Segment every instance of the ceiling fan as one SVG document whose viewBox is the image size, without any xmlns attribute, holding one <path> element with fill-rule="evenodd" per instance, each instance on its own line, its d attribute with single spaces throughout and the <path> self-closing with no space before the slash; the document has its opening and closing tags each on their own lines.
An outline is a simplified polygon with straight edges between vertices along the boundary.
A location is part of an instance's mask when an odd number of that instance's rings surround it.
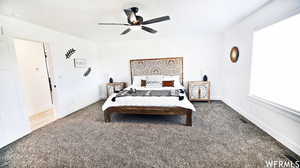
<svg viewBox="0 0 300 168">
<path fill-rule="evenodd" d="M 133 29 L 141 29 L 150 33 L 156 33 L 157 31 L 149 27 L 143 25 L 146 25 L 164 21 L 169 20 L 170 20 L 170 17 L 168 16 L 164 16 L 144 21 L 142 16 L 135 15 L 137 14 L 139 9 L 136 7 L 131 7 L 133 8 L 125 9 L 124 10 L 124 11 L 127 17 L 127 22 L 129 23 L 97 23 L 100 25 L 116 25 L 121 26 L 125 26 L 129 27 L 120 34 L 122 35 L 126 34 L 129 32 Z"/>
</svg>

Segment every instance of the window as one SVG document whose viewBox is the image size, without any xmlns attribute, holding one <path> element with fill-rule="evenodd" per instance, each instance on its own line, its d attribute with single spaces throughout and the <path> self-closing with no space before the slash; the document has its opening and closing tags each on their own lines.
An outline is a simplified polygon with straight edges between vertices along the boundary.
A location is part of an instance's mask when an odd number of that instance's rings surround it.
<svg viewBox="0 0 300 168">
<path fill-rule="evenodd" d="M 258 97 L 297 111 L 300 111 L 300 15 L 297 15 L 267 27 L 255 32 L 253 38 L 253 49 L 251 78 L 250 89 L 250 94 Z"/>
</svg>

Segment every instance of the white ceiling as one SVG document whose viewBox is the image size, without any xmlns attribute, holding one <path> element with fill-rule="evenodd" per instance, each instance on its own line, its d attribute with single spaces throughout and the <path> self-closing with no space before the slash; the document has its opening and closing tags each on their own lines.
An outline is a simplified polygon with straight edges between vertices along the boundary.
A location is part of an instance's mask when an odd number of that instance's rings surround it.
<svg viewBox="0 0 300 168">
<path fill-rule="evenodd" d="M 270 0 L 140 0 L 136 2 L 127 0 L 0 0 L 0 14 L 15 17 L 29 22 L 47 27 L 52 29 L 95 41 L 112 40 L 118 40 L 130 38 L 137 38 L 155 36 L 161 36 L 188 35 L 208 33 L 221 32 L 230 26 L 251 13 Z M 121 9 L 136 6 L 141 10 L 138 14 L 143 16 L 145 20 L 165 15 L 171 16 L 171 21 L 154 24 L 150 26 L 148 26 L 158 30 L 158 33 L 154 35 L 146 32 L 131 32 L 124 36 L 118 35 L 126 28 L 118 26 L 100 26 L 96 24 L 99 22 L 121 22 L 126 23 L 126 17 Z"/>
</svg>

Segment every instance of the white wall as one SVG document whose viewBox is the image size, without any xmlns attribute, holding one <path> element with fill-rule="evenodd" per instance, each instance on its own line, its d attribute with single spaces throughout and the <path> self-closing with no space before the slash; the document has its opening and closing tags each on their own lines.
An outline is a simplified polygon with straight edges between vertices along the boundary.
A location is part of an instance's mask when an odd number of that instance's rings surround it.
<svg viewBox="0 0 300 168">
<path fill-rule="evenodd" d="M 222 34 L 207 34 L 199 35 L 199 34 L 193 37 L 188 37 L 178 36 L 171 38 L 161 38 L 159 35 L 154 37 L 145 36 L 145 40 L 130 40 L 118 42 L 110 42 L 102 46 L 101 53 L 101 60 L 104 73 L 104 82 L 108 82 L 108 74 L 112 74 L 115 81 L 124 81 L 130 83 L 130 74 L 129 61 L 130 59 L 149 58 L 172 57 L 184 57 L 184 79 L 185 83 L 191 80 L 202 80 L 203 75 L 206 74 L 212 85 L 212 99 L 219 99 L 220 91 L 220 82 L 219 78 L 220 68 L 220 62 L 223 52 L 223 38 Z"/>
<path fill-rule="evenodd" d="M 299 9 L 300 5 L 300 1 L 296 0 L 276 0 L 271 3 L 239 24 L 231 28 L 225 33 L 224 46 L 225 51 L 223 59 L 223 64 L 221 76 L 223 81 L 222 86 L 223 101 L 232 107 L 268 133 L 280 142 L 291 149 L 298 154 L 300 154 L 300 116 L 291 113 L 282 109 L 276 108 L 256 100 L 249 97 L 249 89 L 251 65 L 252 43 L 252 38 L 254 30 L 265 26 L 279 20 L 287 17 L 300 11 Z M 233 46 L 238 46 L 240 51 L 240 58 L 237 64 L 230 63 L 230 50 Z M 279 76 L 278 79 L 283 79 L 284 77 Z M 283 84 L 283 87 L 288 87 Z"/>
<path fill-rule="evenodd" d="M 19 77 L 18 68 L 16 64 L 16 57 L 12 57 L 11 54 L 13 49 L 6 38 L 0 35 L 0 78 L 1 76 L 0 85 L 0 144 L 0 148 L 5 145 L 15 140 L 21 136 L 29 132 L 30 130 L 28 119 L 25 112 L 21 97 L 20 96 L 20 89 L 21 85 L 17 82 Z M 10 130 L 7 129 L 7 126 L 10 126 Z"/>
<path fill-rule="evenodd" d="M 66 34 L 53 31 L 49 29 L 4 16 L 0 16 L 0 25 L 3 25 L 4 33 L 6 36 L 46 42 L 49 46 L 49 50 L 51 61 L 51 66 L 53 69 L 53 84 L 58 85 L 55 90 L 56 96 L 55 103 L 58 117 L 62 117 L 71 113 L 100 99 L 100 94 L 101 70 L 98 52 L 97 45 L 89 41 L 85 40 Z M 7 106 L 7 108 L 1 108 L 1 115 L 8 112 L 12 115 L 19 116 L 16 121 L 4 126 L 6 128 L 0 128 L 1 131 L 6 129 L 7 131 L 6 137 L 14 137 L 0 144 L 1 147 L 26 134 L 30 128 L 26 117 L 24 114 L 22 102 L 24 102 L 24 94 L 18 85 L 12 85 L 12 83 L 20 83 L 20 78 L 16 76 L 17 66 L 17 62 L 13 44 L 11 38 L 6 38 L 7 46 L 3 48 L 11 48 L 9 54 L 1 55 L 0 69 L 5 69 L 5 74 L 1 76 L 1 86 L 8 86 L 13 87 L 16 93 L 10 95 L 0 94 L 0 98 L 6 100 L 7 103 L 16 102 L 20 99 L 20 105 L 16 104 L 15 106 Z M 71 58 L 86 58 L 89 66 L 93 67 L 90 75 L 86 77 L 82 77 L 86 69 L 74 69 L 73 60 L 66 60 L 65 55 L 66 51 L 71 48 L 78 50 Z M 8 118 L 4 115 L 0 120 L 5 122 Z M 3 76 L 6 77 L 4 80 Z"/>
</svg>

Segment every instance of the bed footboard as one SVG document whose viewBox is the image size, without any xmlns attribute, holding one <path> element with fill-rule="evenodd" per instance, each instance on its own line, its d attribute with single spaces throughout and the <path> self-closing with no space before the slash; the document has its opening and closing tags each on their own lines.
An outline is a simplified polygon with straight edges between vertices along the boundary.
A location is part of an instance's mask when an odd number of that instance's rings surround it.
<svg viewBox="0 0 300 168">
<path fill-rule="evenodd" d="M 185 125 L 188 126 L 192 126 L 192 110 L 180 107 L 149 107 L 131 106 L 120 106 L 116 107 L 111 107 L 105 110 L 104 113 L 104 118 L 105 122 L 111 122 L 111 114 L 113 113 L 132 114 L 153 115 L 186 115 L 186 121 Z"/>
</svg>

